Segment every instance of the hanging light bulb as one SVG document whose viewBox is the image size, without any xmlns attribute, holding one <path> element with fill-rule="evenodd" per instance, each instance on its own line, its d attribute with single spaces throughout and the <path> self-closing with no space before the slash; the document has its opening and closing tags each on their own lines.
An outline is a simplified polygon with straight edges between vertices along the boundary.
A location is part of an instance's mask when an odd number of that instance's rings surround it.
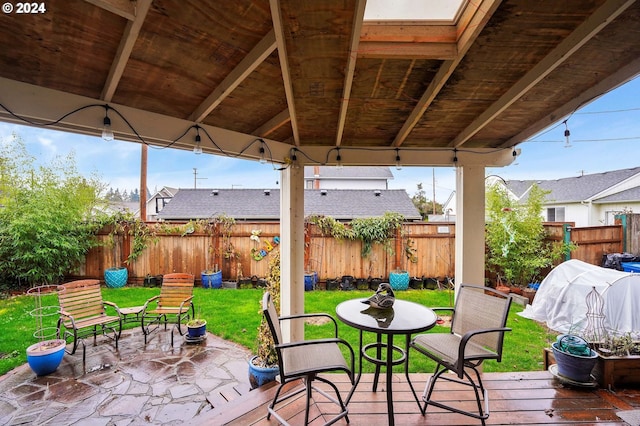
<svg viewBox="0 0 640 426">
<path fill-rule="evenodd" d="M 565 139 L 565 143 L 564 147 L 566 148 L 570 148 L 571 147 L 570 140 L 570 132 L 568 128 L 568 124 L 566 119 L 563 123 L 565 124 L 565 129 L 564 133 Z"/>
<path fill-rule="evenodd" d="M 114 134 L 112 130 L 111 123 L 111 121 L 108 115 L 109 106 L 105 105 L 105 116 L 103 120 L 102 139 L 106 141 L 110 141 L 114 140 Z"/>
<path fill-rule="evenodd" d="M 199 155 L 203 153 L 203 151 L 201 145 L 201 138 L 199 134 L 199 126 L 196 126 L 196 129 L 197 133 L 195 137 L 195 145 L 193 149 L 193 153 L 197 155 Z"/>
<path fill-rule="evenodd" d="M 292 148 L 291 153 L 290 162 L 291 167 L 295 169 L 299 168 L 299 164 L 297 162 L 297 148 Z"/>
<path fill-rule="evenodd" d="M 399 154 L 399 150 L 400 149 L 396 148 L 396 152 L 395 163 L 396 170 L 401 170 L 402 168 L 401 160 Z"/>
<path fill-rule="evenodd" d="M 259 149 L 260 157 L 259 161 L 261 165 L 262 164 L 266 164 L 267 162 L 265 155 L 264 141 L 261 141 L 261 145 Z"/>
<path fill-rule="evenodd" d="M 342 169 L 343 167 L 342 161 L 340 153 L 340 148 L 335 148 L 337 149 L 336 164 L 336 168 L 338 169 Z"/>
</svg>

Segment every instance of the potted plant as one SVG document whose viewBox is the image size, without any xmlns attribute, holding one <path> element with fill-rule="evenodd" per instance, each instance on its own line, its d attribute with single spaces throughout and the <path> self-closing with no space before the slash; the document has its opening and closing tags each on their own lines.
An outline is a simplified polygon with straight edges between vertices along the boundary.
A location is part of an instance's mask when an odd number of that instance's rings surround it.
<svg viewBox="0 0 640 426">
<path fill-rule="evenodd" d="M 187 335 L 189 339 L 203 339 L 206 335 L 206 325 L 207 323 L 205 319 L 197 318 L 193 318 L 186 323 L 187 329 Z"/>
<path fill-rule="evenodd" d="M 279 372 L 277 356 L 273 339 L 267 323 L 263 316 L 258 330 L 257 339 L 257 354 L 250 359 L 248 363 L 248 371 L 250 384 L 254 389 L 274 380 Z M 277 311 L 280 312 L 280 250 L 272 250 L 272 256 L 269 262 L 268 272 L 265 290 L 270 293 Z M 262 308 L 258 312 L 262 315 Z"/>
<path fill-rule="evenodd" d="M 635 340 L 631 333 L 619 333 L 615 332 L 608 332 L 600 342 L 590 342 L 591 347 L 598 353 L 599 357 L 596 366 L 592 372 L 602 387 L 609 389 L 627 385 L 634 387 L 640 385 L 640 341 Z"/>
</svg>

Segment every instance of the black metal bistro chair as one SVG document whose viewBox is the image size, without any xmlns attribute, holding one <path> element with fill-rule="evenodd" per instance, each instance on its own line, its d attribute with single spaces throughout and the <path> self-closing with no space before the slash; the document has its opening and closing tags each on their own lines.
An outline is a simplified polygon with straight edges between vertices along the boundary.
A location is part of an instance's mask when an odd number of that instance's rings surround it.
<svg viewBox="0 0 640 426">
<path fill-rule="evenodd" d="M 343 417 L 348 422 L 348 409 L 343 401 L 337 386 L 324 376 L 320 376 L 321 373 L 344 371 L 348 376 L 353 387 L 354 383 L 354 352 L 349 343 L 338 337 L 337 321 L 327 313 L 305 314 L 279 317 L 272 300 L 269 292 L 265 292 L 262 301 L 262 309 L 273 337 L 278 358 L 280 383 L 273 400 L 269 407 L 267 419 L 272 415 L 285 425 L 289 424 L 276 412 L 276 405 L 294 396 L 306 391 L 305 425 L 309 424 L 309 408 L 313 390 L 317 392 L 338 406 L 340 411 L 337 415 L 324 424 L 329 426 Z M 330 338 L 283 343 L 280 323 L 285 320 L 304 319 L 313 317 L 324 317 L 330 319 L 334 325 L 334 337 Z M 282 390 L 285 385 L 301 378 L 305 384 L 304 388 L 297 387 L 280 396 Z M 315 380 L 323 382 L 331 386 L 335 392 L 337 399 L 312 384 Z M 347 347 L 351 357 L 349 364 L 341 351 L 341 346 Z"/>
<path fill-rule="evenodd" d="M 454 308 L 431 308 L 435 311 L 450 311 L 452 316 L 450 333 L 435 333 L 418 335 L 410 342 L 410 347 L 437 362 L 436 371 L 427 383 L 422 396 L 423 407 L 420 402 L 411 384 L 411 388 L 424 416 L 429 404 L 481 420 L 483 425 L 489 416 L 489 399 L 478 369 L 484 360 L 492 359 L 501 362 L 504 334 L 512 329 L 505 327 L 512 298 L 510 296 L 490 288 L 470 285 L 461 285 L 456 300 Z M 474 390 L 478 411 L 471 412 L 433 400 L 435 384 L 439 380 L 446 380 L 469 386 Z M 456 374 L 443 374 L 449 370 Z M 410 382 L 408 372 L 406 379 Z"/>
</svg>

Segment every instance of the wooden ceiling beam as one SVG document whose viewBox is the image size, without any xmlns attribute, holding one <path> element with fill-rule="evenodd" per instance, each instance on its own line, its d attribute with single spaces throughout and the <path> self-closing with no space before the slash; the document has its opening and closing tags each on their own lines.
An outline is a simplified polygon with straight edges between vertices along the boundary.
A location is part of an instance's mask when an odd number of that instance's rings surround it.
<svg viewBox="0 0 640 426">
<path fill-rule="evenodd" d="M 360 42 L 405 42 L 409 43 L 413 42 L 418 43 L 456 43 L 458 36 L 457 25 L 424 25 L 408 24 L 404 25 L 363 22 L 360 34 Z"/>
<path fill-rule="evenodd" d="M 288 107 L 294 142 L 295 146 L 300 146 L 300 139 L 298 125 L 296 117 L 295 102 L 293 86 L 290 68 L 287 53 L 281 10 L 279 0 L 270 0 L 270 7 L 280 64 L 284 86 L 286 99 Z"/>
<path fill-rule="evenodd" d="M 137 9 L 139 5 L 135 1 L 127 0 L 85 0 L 85 1 L 110 12 L 118 15 L 130 21 L 134 21 L 138 12 Z"/>
<path fill-rule="evenodd" d="M 133 20 L 128 21 L 117 51 L 113 61 L 105 84 L 102 91 L 101 98 L 109 103 L 114 95 L 141 29 L 152 2 L 152 0 L 138 0 L 136 10 L 136 14 Z"/>
<path fill-rule="evenodd" d="M 195 110 L 191 115 L 190 119 L 195 122 L 201 122 L 236 88 L 276 49 L 276 38 L 272 29 L 247 55 L 227 76 L 215 89 Z"/>
<path fill-rule="evenodd" d="M 608 0 L 579 26 L 564 40 L 515 84 L 502 96 L 481 114 L 450 143 L 450 147 L 460 147 L 478 132 L 554 70 L 565 62 L 568 58 L 585 44 L 625 10 L 635 2 L 635 0 Z"/>
<path fill-rule="evenodd" d="M 253 131 L 252 134 L 261 137 L 266 137 L 273 132 L 290 121 L 290 117 L 288 108 L 273 117 L 265 123 Z"/>
<path fill-rule="evenodd" d="M 437 73 L 412 111 L 393 141 L 392 146 L 397 147 L 401 146 L 428 108 L 447 81 L 453 73 L 500 4 L 502 0 L 483 0 L 482 7 L 478 7 L 468 26 L 468 34 L 465 29 L 465 36 L 460 38 L 465 41 L 462 43 L 458 43 L 458 55 L 456 59 L 444 61 Z"/>
<path fill-rule="evenodd" d="M 359 48 L 359 43 L 365 8 L 366 0 L 357 0 L 356 5 L 356 11 L 353 20 L 353 27 L 351 33 L 351 38 L 344 81 L 340 109 L 338 118 L 336 138 L 336 146 L 340 146 L 342 141 L 351 92 L 355 70 L 357 57 L 356 53 Z"/>
<path fill-rule="evenodd" d="M 358 57 L 365 58 L 377 58 L 382 59 L 386 58 L 397 59 L 421 59 L 454 60 L 458 55 L 457 45 L 455 42 L 449 43 L 419 42 L 361 42 L 357 51 Z"/>
</svg>

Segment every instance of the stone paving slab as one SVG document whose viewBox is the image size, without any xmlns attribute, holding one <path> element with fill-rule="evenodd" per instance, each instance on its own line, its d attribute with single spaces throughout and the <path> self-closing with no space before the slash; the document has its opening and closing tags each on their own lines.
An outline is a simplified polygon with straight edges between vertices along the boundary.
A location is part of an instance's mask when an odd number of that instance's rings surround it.
<svg viewBox="0 0 640 426">
<path fill-rule="evenodd" d="M 232 389 L 246 391 L 250 388 L 247 372 L 247 361 L 251 355 L 247 349 L 208 333 L 206 341 L 197 344 L 185 343 L 180 335 L 175 334 L 172 348 L 170 331 L 160 331 L 153 334 L 145 347 L 144 337 L 139 329 L 123 331 L 118 351 L 109 339 L 100 336 L 95 347 L 92 339 L 86 342 L 86 365 L 82 361 L 82 344 L 74 355 L 65 354 L 60 367 L 48 376 L 37 377 L 26 363 L 0 378 L 0 425 L 23 425 L 27 424 L 52 425 L 110 426 L 139 425 L 178 425 L 213 408 L 209 400 L 220 402 L 225 399 L 211 397 Z"/>
</svg>

